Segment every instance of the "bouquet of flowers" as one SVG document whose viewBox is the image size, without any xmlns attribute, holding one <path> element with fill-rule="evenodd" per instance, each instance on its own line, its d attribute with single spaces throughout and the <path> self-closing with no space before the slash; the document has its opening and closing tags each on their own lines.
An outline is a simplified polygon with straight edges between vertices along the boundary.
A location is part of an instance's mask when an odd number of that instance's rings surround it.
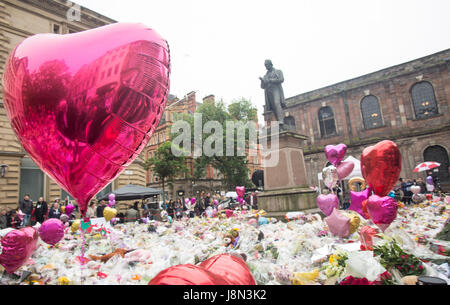
<svg viewBox="0 0 450 305">
<path fill-rule="evenodd" d="M 340 280 L 339 285 L 395 285 L 395 281 L 393 279 L 392 275 L 388 272 L 387 271 L 379 275 L 378 279 L 374 281 L 370 281 L 366 278 L 356 278 L 352 276 L 349 276 L 345 278 L 341 281 Z"/>
<path fill-rule="evenodd" d="M 383 245 L 375 246 L 374 249 L 374 255 L 379 256 L 380 258 L 380 262 L 386 269 L 393 268 L 397 269 L 403 276 L 411 275 L 415 275 L 419 276 L 424 273 L 424 267 L 421 261 L 416 257 L 403 251 L 396 242 L 390 242 Z"/>
<path fill-rule="evenodd" d="M 345 270 L 346 264 L 345 262 L 348 258 L 346 254 L 341 252 L 337 252 L 329 257 L 329 263 L 322 266 L 321 271 L 324 271 L 326 276 L 329 278 L 336 276 L 340 276 Z"/>
</svg>

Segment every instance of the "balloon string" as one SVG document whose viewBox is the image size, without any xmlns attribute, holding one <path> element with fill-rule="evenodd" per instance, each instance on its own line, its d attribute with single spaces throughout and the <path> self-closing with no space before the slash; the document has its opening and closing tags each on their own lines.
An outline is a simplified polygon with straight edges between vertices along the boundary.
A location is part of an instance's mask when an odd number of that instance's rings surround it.
<svg viewBox="0 0 450 305">
<path fill-rule="evenodd" d="M 81 284 L 83 284 L 83 274 L 84 264 L 85 258 L 84 260 L 85 247 L 85 243 L 84 230 L 82 229 L 80 229 L 81 233 L 82 244 L 81 247 L 81 266 L 80 270 L 81 272 L 80 276 L 81 280 Z"/>
</svg>

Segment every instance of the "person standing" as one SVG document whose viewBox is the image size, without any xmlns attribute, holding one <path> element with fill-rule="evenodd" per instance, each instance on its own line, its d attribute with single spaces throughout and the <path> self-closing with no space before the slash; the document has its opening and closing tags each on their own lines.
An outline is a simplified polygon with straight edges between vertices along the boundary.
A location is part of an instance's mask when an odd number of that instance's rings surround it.
<svg viewBox="0 0 450 305">
<path fill-rule="evenodd" d="M 19 207 L 22 212 L 23 214 L 24 212 L 24 217 L 23 221 L 22 226 L 26 227 L 31 217 L 33 210 L 33 204 L 30 198 L 29 194 L 26 194 L 23 200 L 19 202 Z"/>
<path fill-rule="evenodd" d="M 169 216 L 173 219 L 174 219 L 175 207 L 173 200 L 170 200 L 168 206 L 167 211 Z"/>
<path fill-rule="evenodd" d="M 45 220 L 47 215 L 48 209 L 48 205 L 46 201 L 44 201 L 43 197 L 40 197 L 37 203 L 36 204 L 35 213 L 36 221 L 42 224 Z"/>
<path fill-rule="evenodd" d="M 406 190 L 405 195 L 407 204 L 410 205 L 412 202 L 412 198 L 413 192 L 411 190 L 411 186 L 415 185 L 414 184 L 411 179 L 407 179 L 406 186 Z"/>
<path fill-rule="evenodd" d="M 101 200 L 100 204 L 101 205 L 97 207 L 96 212 L 96 216 L 99 218 L 104 217 L 103 213 L 103 209 L 104 210 L 106 206 L 106 202 L 105 200 Z"/>
<path fill-rule="evenodd" d="M 137 221 L 139 217 L 139 213 L 134 207 L 130 205 L 125 214 L 125 222 L 133 222 Z"/>
<path fill-rule="evenodd" d="M 0 213 L 0 229 L 4 229 L 7 228 L 7 222 L 8 222 L 6 209 L 2 209 Z"/>
<path fill-rule="evenodd" d="M 422 178 L 418 178 L 416 184 L 418 187 L 419 185 L 421 189 L 420 192 L 421 194 L 425 194 L 427 190 L 426 191 L 426 187 L 425 183 L 424 183 Z"/>
<path fill-rule="evenodd" d="M 49 212 L 48 216 L 49 220 L 50 218 L 54 218 L 59 219 L 61 215 L 61 210 L 60 212 L 59 204 L 56 202 L 55 202 Z"/>
<path fill-rule="evenodd" d="M 21 221 L 18 215 L 16 210 L 11 210 L 11 211 L 7 220 L 7 227 L 14 228 L 18 229 L 20 227 Z"/>
<path fill-rule="evenodd" d="M 211 200 L 210 193 L 207 193 L 206 197 L 205 198 L 205 209 L 210 206 L 211 206 L 211 202 L 212 204 Z"/>
<path fill-rule="evenodd" d="M 177 220 L 180 220 L 182 218 L 183 214 L 183 205 L 181 201 L 182 200 L 178 198 L 176 201 L 175 206 L 175 215 Z"/>
<path fill-rule="evenodd" d="M 91 201 L 88 208 L 86 212 L 86 217 L 89 218 L 95 218 L 96 216 L 96 205 L 94 201 Z"/>
</svg>

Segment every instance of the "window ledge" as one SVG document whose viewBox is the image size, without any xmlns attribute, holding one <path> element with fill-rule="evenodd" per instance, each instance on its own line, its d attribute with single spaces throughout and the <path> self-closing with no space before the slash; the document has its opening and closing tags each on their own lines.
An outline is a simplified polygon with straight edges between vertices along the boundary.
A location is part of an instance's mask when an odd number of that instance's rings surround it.
<svg viewBox="0 0 450 305">
<path fill-rule="evenodd" d="M 321 139 L 327 139 L 341 136 L 341 134 L 331 134 L 333 135 L 321 136 Z"/>
<path fill-rule="evenodd" d="M 363 131 L 366 131 L 379 129 L 383 128 L 388 127 L 387 125 L 383 124 L 383 125 L 375 127 L 370 128 L 366 128 L 364 127 Z"/>
<path fill-rule="evenodd" d="M 441 113 L 433 115 L 431 115 L 426 117 L 420 118 L 415 118 L 409 120 L 415 121 L 419 121 L 426 120 L 432 118 L 442 117 L 444 115 Z"/>
</svg>

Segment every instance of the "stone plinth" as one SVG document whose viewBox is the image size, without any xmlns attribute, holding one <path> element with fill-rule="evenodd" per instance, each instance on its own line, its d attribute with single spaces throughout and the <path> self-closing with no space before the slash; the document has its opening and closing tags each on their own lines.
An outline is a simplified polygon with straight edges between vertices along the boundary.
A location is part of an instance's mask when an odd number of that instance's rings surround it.
<svg viewBox="0 0 450 305">
<path fill-rule="evenodd" d="M 317 210 L 316 199 L 317 195 L 315 191 L 311 190 L 307 184 L 306 170 L 302 147 L 302 142 L 308 138 L 293 131 L 281 131 L 278 135 L 278 147 L 274 147 L 270 135 L 262 141 L 267 140 L 267 151 L 271 152 L 264 157 L 264 191 L 258 195 L 258 206 L 267 212 L 269 217 L 273 217 L 282 218 L 287 212 L 298 211 Z M 268 160 L 276 160 L 276 154 L 278 154 L 278 162 L 271 162 Z M 272 140 L 275 141 L 276 137 Z"/>
</svg>

